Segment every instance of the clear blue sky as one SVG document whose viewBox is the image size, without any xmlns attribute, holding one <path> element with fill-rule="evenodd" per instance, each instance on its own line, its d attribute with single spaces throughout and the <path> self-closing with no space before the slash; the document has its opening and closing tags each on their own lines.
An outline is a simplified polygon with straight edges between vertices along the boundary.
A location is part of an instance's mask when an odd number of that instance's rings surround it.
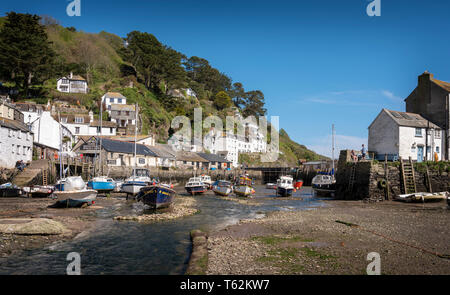
<svg viewBox="0 0 450 295">
<path fill-rule="evenodd" d="M 269 115 L 280 115 L 280 127 L 286 129 L 293 139 L 319 152 L 329 154 L 331 123 L 336 124 L 338 148 L 357 148 L 367 140 L 367 127 L 383 107 L 401 111 L 405 109 L 403 100 L 417 85 L 417 76 L 426 70 L 432 71 L 437 79 L 450 81 L 450 13 L 450 1 L 381 0 L 381 17 L 369 17 L 366 13 L 367 0 L 276 1 L 232 0 L 152 0 L 146 1 L 130 0 L 126 1 L 82 0 L 81 17 L 70 17 L 66 15 L 66 7 L 69 1 L 63 0 L 21 1 L 2 1 L 1 13 L 12 11 L 52 15 L 65 26 L 73 26 L 80 30 L 91 32 L 107 31 L 122 36 L 133 30 L 145 31 L 154 34 L 160 41 L 189 56 L 195 55 L 208 59 L 212 65 L 243 84 L 247 90 L 259 89 L 264 92 Z"/>
</svg>

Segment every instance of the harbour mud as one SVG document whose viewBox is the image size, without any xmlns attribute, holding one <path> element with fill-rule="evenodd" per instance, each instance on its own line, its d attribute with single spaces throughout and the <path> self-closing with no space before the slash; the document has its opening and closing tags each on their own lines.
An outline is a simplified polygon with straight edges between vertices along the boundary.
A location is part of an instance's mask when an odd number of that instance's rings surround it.
<svg viewBox="0 0 450 295">
<path fill-rule="evenodd" d="M 368 264 L 367 255 L 372 252 L 380 253 L 382 274 L 450 274 L 450 261 L 446 255 L 450 254 L 450 237 L 448 227 L 450 220 L 449 211 L 445 203 L 408 204 L 395 202 L 369 203 L 358 201 L 337 201 L 331 200 L 324 202 L 332 205 L 305 211 L 282 211 L 269 213 L 264 219 L 245 220 L 236 225 L 209 234 L 208 243 L 208 274 L 237 274 L 241 275 L 268 274 L 366 274 Z"/>
</svg>

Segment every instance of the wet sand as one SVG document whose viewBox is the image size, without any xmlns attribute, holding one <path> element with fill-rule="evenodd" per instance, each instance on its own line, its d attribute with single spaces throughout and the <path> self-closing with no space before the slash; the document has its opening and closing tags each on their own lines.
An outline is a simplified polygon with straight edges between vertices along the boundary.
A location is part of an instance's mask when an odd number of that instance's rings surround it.
<svg viewBox="0 0 450 295">
<path fill-rule="evenodd" d="M 362 274 L 366 274 L 366 269 L 370 261 L 366 261 L 368 253 L 376 251 L 381 256 L 381 274 L 450 274 L 450 259 L 440 258 L 436 254 L 450 254 L 450 232 L 449 228 L 450 216 L 446 203 L 409 204 L 396 202 L 370 203 L 359 201 L 338 201 L 330 200 L 324 202 L 328 206 L 306 211 L 274 212 L 262 219 L 242 221 L 238 224 L 216 232 L 210 233 L 208 241 L 208 274 Z M 359 227 L 352 227 L 335 221 L 342 221 L 359 225 Z"/>
</svg>

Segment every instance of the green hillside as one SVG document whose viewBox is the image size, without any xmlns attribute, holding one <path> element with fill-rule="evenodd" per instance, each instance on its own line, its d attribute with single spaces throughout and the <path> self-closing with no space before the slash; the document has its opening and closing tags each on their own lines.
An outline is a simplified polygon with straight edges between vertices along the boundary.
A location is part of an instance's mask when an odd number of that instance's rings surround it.
<svg viewBox="0 0 450 295">
<path fill-rule="evenodd" d="M 238 108 L 244 116 L 263 116 L 266 112 L 263 93 L 258 90 L 245 90 L 242 83 L 232 81 L 232 78 L 215 68 L 206 60 L 197 56 L 188 57 L 161 43 L 152 34 L 135 31 L 130 33 L 124 38 L 103 31 L 97 34 L 82 32 L 72 27 L 66 28 L 50 17 L 44 17 L 37 21 L 30 15 L 12 13 L 4 18 L 0 18 L 0 49 L 15 57 L 14 47 L 8 46 L 18 38 L 7 36 L 17 35 L 28 45 L 19 52 L 30 50 L 30 54 L 34 54 L 36 60 L 45 61 L 45 65 L 40 66 L 39 62 L 31 63 L 22 72 L 0 71 L 0 77 L 7 85 L 20 91 L 15 100 L 33 100 L 39 103 L 45 103 L 49 100 L 62 100 L 75 104 L 83 105 L 98 114 L 100 97 L 107 91 L 117 91 L 127 97 L 130 104 L 137 102 L 140 107 L 144 134 L 155 133 L 159 142 L 165 142 L 171 133 L 170 122 L 175 116 L 184 115 L 193 119 L 193 108 L 202 106 L 203 116 L 216 115 L 224 119 L 226 115 L 232 114 L 234 108 Z M 321 157 L 291 140 L 284 130 L 280 131 L 280 148 L 282 152 L 282 162 L 296 164 L 299 159 L 315 160 Z M 88 94 L 64 94 L 56 91 L 56 79 L 70 72 L 83 76 L 88 82 L 90 90 Z M 193 89 L 198 97 L 174 97 L 173 92 L 184 93 L 187 88 Z M 45 31 L 41 39 L 27 36 L 27 31 L 34 32 L 41 30 Z M 0 59 L 0 65 L 5 69 L 11 68 L 11 60 Z M 36 51 L 31 52 L 33 45 L 42 56 L 36 55 Z"/>
</svg>

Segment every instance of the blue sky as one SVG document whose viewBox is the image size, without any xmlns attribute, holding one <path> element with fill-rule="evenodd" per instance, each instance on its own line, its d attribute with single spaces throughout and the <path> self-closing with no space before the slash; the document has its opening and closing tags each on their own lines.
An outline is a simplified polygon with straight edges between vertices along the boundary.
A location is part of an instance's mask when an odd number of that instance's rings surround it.
<svg viewBox="0 0 450 295">
<path fill-rule="evenodd" d="M 426 70 L 435 74 L 435 78 L 450 82 L 450 39 L 447 35 L 450 31 L 450 1 L 381 0 L 381 17 L 370 17 L 365 13 L 369 0 L 276 1 L 232 0 L 175 0 L 127 1 L 81 0 L 81 17 L 70 17 L 65 14 L 69 0 L 17 1 L 2 1 L 1 13 L 12 11 L 51 15 L 56 18 L 65 26 L 73 26 L 80 30 L 91 32 L 107 31 L 122 36 L 133 30 L 145 31 L 154 34 L 160 41 L 189 56 L 195 55 L 208 59 L 212 65 L 243 84 L 247 90 L 259 89 L 264 92 L 269 115 L 280 116 L 280 127 L 285 129 L 293 139 L 319 152 L 329 155 L 331 142 L 331 123 L 336 124 L 337 148 L 359 148 L 362 143 L 367 141 L 367 128 L 383 107 L 401 111 L 405 109 L 403 101 L 417 84 L 417 76 Z"/>
</svg>

